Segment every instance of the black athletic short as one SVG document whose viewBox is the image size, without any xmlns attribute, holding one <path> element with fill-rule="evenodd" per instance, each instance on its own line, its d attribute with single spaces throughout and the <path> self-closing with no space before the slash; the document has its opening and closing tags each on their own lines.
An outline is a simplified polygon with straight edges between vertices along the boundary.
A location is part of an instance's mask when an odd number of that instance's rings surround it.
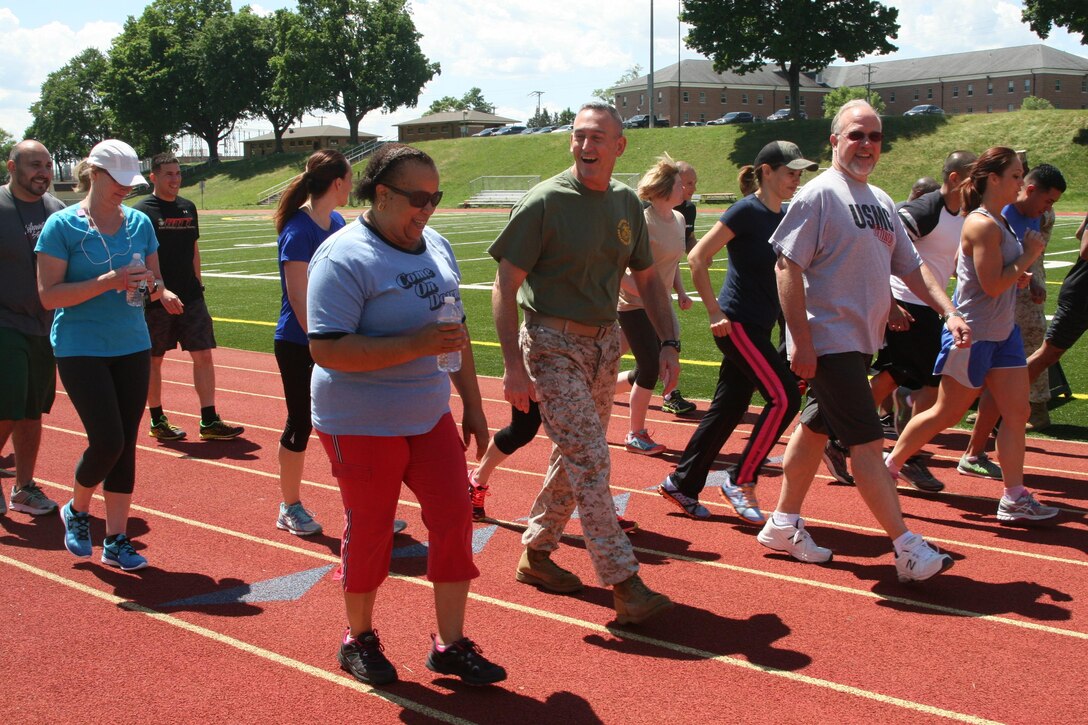
<svg viewBox="0 0 1088 725">
<path fill-rule="evenodd" d="M 884 438 L 883 429 L 874 405 L 868 379 L 871 356 L 860 352 L 831 353 L 818 357 L 816 375 L 810 383 L 809 399 L 800 416 L 801 422 L 814 432 L 835 437 L 845 446 L 860 445 Z"/>
<path fill-rule="evenodd" d="M 1079 285 L 1063 285 L 1058 299 L 1055 313 L 1045 335 L 1045 339 L 1056 348 L 1063 350 L 1069 350 L 1088 329 L 1088 276 Z"/>
<path fill-rule="evenodd" d="M 901 332 L 887 330 L 885 334 L 885 346 L 879 353 L 873 367 L 877 371 L 887 370 L 898 385 L 914 389 L 925 386 L 939 387 L 940 377 L 933 374 L 934 365 L 941 348 L 941 337 L 944 326 L 937 312 L 928 306 L 897 301 L 915 320 L 909 329 Z"/>
</svg>

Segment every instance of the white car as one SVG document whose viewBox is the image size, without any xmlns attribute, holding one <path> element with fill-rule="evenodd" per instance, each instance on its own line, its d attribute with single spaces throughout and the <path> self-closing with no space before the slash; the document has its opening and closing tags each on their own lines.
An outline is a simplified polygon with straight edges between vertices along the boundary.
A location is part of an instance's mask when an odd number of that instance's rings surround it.
<svg viewBox="0 0 1088 725">
<path fill-rule="evenodd" d="M 558 126 L 553 130 L 549 133 L 570 133 L 573 129 L 572 123 L 564 125 Z"/>
</svg>

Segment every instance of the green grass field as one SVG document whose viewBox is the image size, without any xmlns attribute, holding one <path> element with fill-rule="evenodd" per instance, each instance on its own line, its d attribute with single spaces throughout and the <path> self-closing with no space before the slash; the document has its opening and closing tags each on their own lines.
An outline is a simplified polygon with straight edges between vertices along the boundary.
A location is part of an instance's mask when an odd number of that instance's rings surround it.
<svg viewBox="0 0 1088 725">
<path fill-rule="evenodd" d="M 217 321 L 216 330 L 219 345 L 271 352 L 272 337 L 280 306 L 280 291 L 276 259 L 276 238 L 270 215 L 201 216 L 201 255 L 209 307 Z M 506 221 L 505 213 L 438 213 L 433 216 L 430 224 L 452 242 L 462 270 L 462 295 L 474 341 L 474 352 L 480 374 L 501 377 L 502 363 L 490 310 L 490 291 L 497 265 L 485 252 Z M 686 396 L 705 399 L 712 395 L 721 358 L 708 332 L 705 308 L 698 300 L 691 310 L 679 313 L 683 331 L 683 346 L 681 386 Z M 1064 357 L 1063 368 L 1077 397 L 1053 402 L 1051 413 L 1054 425 L 1047 433 L 1056 437 L 1088 440 L 1088 371 L 1083 342 Z M 1076 254 L 1077 244 L 1072 235 L 1081 218 L 1059 217 L 1046 256 L 1048 271 L 1048 314 L 1052 314 L 1057 291 Z M 726 270 L 722 254 L 711 275 L 715 290 L 720 288 Z M 706 232 L 717 217 L 713 214 L 700 214 L 696 235 Z M 686 283 L 689 292 L 695 291 L 688 278 Z"/>
</svg>

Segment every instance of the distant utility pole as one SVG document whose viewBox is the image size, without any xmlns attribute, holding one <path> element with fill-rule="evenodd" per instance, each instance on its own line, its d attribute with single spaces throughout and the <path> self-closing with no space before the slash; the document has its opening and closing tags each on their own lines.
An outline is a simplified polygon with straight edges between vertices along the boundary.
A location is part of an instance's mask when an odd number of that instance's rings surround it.
<svg viewBox="0 0 1088 725">
<path fill-rule="evenodd" d="M 537 99 L 536 116 L 539 119 L 541 109 L 540 104 L 540 99 L 544 92 L 545 91 L 533 91 L 526 95 L 536 95 Z"/>
<path fill-rule="evenodd" d="M 648 91 L 649 95 L 649 120 L 647 126 L 649 128 L 654 128 L 656 119 L 653 76 L 654 72 L 654 43 L 653 0 L 650 0 L 650 15 L 649 38 L 650 42 L 649 57 Z"/>
</svg>

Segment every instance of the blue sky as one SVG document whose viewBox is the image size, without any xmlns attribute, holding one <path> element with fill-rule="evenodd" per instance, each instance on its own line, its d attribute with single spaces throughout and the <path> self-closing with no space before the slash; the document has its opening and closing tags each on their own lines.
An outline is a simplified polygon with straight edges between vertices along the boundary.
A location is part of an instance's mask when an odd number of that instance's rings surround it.
<svg viewBox="0 0 1088 725">
<path fill-rule="evenodd" d="M 418 117 L 432 100 L 447 95 L 459 96 L 476 85 L 501 115 L 524 120 L 535 112 L 535 91 L 543 91 L 542 105 L 551 110 L 576 107 L 589 98 L 593 89 L 610 85 L 627 69 L 636 64 L 649 69 L 650 0 L 466 0 L 414 0 L 411 4 L 426 56 L 441 63 L 443 73 L 425 87 L 417 108 L 402 109 L 393 114 L 370 113 L 363 121 L 361 129 L 384 136 L 395 132 L 392 124 Z M 46 76 L 84 49 L 92 45 L 106 51 L 128 16 L 141 14 L 147 0 L 0 0 L 0 126 L 18 138 L 32 119 L 28 110 Z M 900 11 L 899 53 L 871 60 L 913 57 L 1042 42 L 1020 21 L 1021 3 L 996 0 L 885 0 Z M 654 0 L 654 64 L 659 68 L 676 62 L 678 56 L 678 0 Z M 1056 29 L 1046 42 L 1053 47 L 1087 57 L 1088 49 L 1078 37 Z M 265 0 L 250 3 L 259 13 L 296 5 L 294 0 Z M 240 123 L 241 137 L 267 131 L 267 124 L 257 120 Z M 334 114 L 324 114 L 324 122 L 346 127 L 346 120 Z M 699 57 L 681 46 L 679 57 Z M 320 122 L 316 116 L 305 121 L 308 126 Z M 236 9 L 245 3 L 234 0 Z"/>
</svg>

